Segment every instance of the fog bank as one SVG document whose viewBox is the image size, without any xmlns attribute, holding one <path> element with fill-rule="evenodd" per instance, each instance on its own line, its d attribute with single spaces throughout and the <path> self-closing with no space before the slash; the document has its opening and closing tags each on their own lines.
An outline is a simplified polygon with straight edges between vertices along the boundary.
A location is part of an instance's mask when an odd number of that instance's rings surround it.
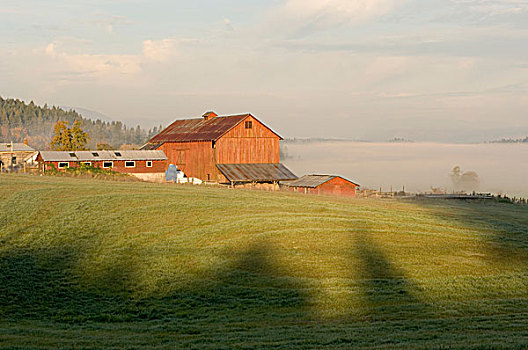
<svg viewBox="0 0 528 350">
<path fill-rule="evenodd" d="M 442 187 L 450 192 L 455 188 L 450 175 L 453 168 L 458 165 L 462 171 L 475 171 L 480 179 L 479 191 L 528 196 L 528 144 L 451 144 L 429 143 L 371 143 L 338 141 L 331 142 L 296 143 L 286 142 L 282 146 L 286 154 L 283 163 L 299 176 L 312 173 L 341 175 L 361 184 L 363 188 L 382 189 L 383 191 L 400 190 L 405 186 L 406 191 L 419 192 L 430 191 L 432 187 Z"/>
</svg>

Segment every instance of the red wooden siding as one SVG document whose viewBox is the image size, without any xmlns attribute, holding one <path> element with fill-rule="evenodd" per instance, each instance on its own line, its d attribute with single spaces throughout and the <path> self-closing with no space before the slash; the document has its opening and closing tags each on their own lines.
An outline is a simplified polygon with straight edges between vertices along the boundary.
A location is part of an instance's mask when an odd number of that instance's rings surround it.
<svg viewBox="0 0 528 350">
<path fill-rule="evenodd" d="M 251 138 L 257 137 L 262 138 L 277 138 L 279 137 L 268 128 L 250 115 L 248 115 L 245 119 L 225 134 L 222 138 L 242 138 L 246 137 Z M 245 128 L 245 122 L 252 122 L 252 128 L 248 129 Z"/>
<path fill-rule="evenodd" d="M 279 142 L 278 138 L 222 138 L 216 144 L 217 163 L 222 164 L 239 164 L 262 163 L 280 163 L 279 152 Z"/>
<path fill-rule="evenodd" d="M 166 142 L 157 149 L 163 150 L 168 159 L 168 164 L 174 164 L 188 176 L 206 180 L 213 180 L 218 181 L 217 176 L 219 172 L 216 168 L 214 158 L 214 152 L 211 141 L 205 141 L 201 142 Z M 222 180 L 226 179 L 222 175 Z"/>
</svg>

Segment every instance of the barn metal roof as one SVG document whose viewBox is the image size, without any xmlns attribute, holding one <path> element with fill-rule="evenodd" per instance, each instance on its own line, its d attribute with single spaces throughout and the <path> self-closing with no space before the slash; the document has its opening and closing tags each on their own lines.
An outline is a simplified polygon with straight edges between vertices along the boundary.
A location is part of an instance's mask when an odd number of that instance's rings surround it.
<svg viewBox="0 0 528 350">
<path fill-rule="evenodd" d="M 2 142 L 4 143 L 0 143 L 0 152 L 30 152 L 35 151 L 34 149 L 27 145 L 23 143 L 8 143 Z M 11 147 L 12 144 L 12 149 Z"/>
<path fill-rule="evenodd" d="M 246 114 L 227 116 L 219 116 L 205 120 L 205 118 L 176 120 L 170 125 L 150 140 L 142 149 L 145 149 L 148 144 L 157 144 L 167 142 L 181 142 L 204 141 L 216 141 L 226 133 L 248 117 L 255 117 L 248 113 Z M 265 126 L 280 138 L 283 139 L 272 130 Z"/>
<path fill-rule="evenodd" d="M 221 117 L 217 117 L 206 120 L 204 118 L 177 120 L 170 125 L 149 141 L 149 143 L 171 142 L 206 141 L 212 141 L 216 140 L 243 120 L 249 116 L 249 114 L 243 114 L 245 115 L 240 115 Z"/>
<path fill-rule="evenodd" d="M 355 185 L 359 186 L 359 184 L 337 175 L 321 175 L 313 174 L 311 175 L 305 175 L 298 179 L 294 181 L 290 181 L 282 183 L 284 185 L 294 187 L 306 187 L 315 188 L 337 177 L 339 177 Z"/>
<path fill-rule="evenodd" d="M 298 178 L 290 170 L 280 163 L 275 163 L 271 164 L 267 163 L 268 164 L 217 164 L 216 166 L 227 179 L 232 182 L 242 182 L 265 181 L 279 181 L 294 180 Z"/>
<path fill-rule="evenodd" d="M 144 145 L 139 149 L 144 150 L 155 150 L 164 143 L 148 143 Z"/>
<path fill-rule="evenodd" d="M 159 150 L 117 150 L 113 151 L 41 151 L 40 154 L 44 161 L 104 161 L 127 160 L 167 160 L 167 158 L 163 151 Z"/>
</svg>

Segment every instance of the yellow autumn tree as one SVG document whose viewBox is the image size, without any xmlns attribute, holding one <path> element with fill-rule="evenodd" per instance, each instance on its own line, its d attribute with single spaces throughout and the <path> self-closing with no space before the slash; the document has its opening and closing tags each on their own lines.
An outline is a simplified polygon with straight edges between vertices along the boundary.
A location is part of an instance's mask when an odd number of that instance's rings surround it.
<svg viewBox="0 0 528 350">
<path fill-rule="evenodd" d="M 50 145 L 53 150 L 62 151 L 69 151 L 86 150 L 85 147 L 89 139 L 88 134 L 82 130 L 80 121 L 75 121 L 71 129 L 69 126 L 69 122 L 65 121 L 58 121 L 54 127 L 54 135 Z"/>
</svg>

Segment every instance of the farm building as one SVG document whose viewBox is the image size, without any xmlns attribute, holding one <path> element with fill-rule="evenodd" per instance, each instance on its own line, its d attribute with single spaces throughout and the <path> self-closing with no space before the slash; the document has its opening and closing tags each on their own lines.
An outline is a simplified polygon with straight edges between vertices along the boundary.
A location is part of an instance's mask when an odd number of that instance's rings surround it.
<svg viewBox="0 0 528 350">
<path fill-rule="evenodd" d="M 224 183 L 273 182 L 298 179 L 295 175 L 280 163 L 279 144 L 283 138 L 250 114 L 246 114 L 227 116 L 219 116 L 213 112 L 207 112 L 201 118 L 177 120 L 151 139 L 141 149 L 158 150 L 163 150 L 167 156 L 170 164 L 174 164 L 189 176 L 205 180 Z"/>
<path fill-rule="evenodd" d="M 7 143 L 0 143 L 0 171 L 16 171 L 24 167 L 24 160 L 34 154 L 36 151 L 28 145 L 26 141 L 23 143 L 15 143 L 11 142 Z"/>
<path fill-rule="evenodd" d="M 291 191 L 302 193 L 310 194 L 335 195 L 351 197 L 355 197 L 356 191 L 360 185 L 340 176 L 332 175 L 306 175 L 294 181 L 281 182 L 282 185 Z"/>
<path fill-rule="evenodd" d="M 50 170 L 54 168 L 58 170 L 68 168 L 77 167 L 82 164 L 128 174 L 133 175 L 147 181 L 162 181 L 164 178 L 164 173 L 167 168 L 167 158 L 163 151 L 159 150 L 129 150 L 101 151 L 43 151 L 39 152 L 37 159 L 41 171 Z"/>
</svg>

